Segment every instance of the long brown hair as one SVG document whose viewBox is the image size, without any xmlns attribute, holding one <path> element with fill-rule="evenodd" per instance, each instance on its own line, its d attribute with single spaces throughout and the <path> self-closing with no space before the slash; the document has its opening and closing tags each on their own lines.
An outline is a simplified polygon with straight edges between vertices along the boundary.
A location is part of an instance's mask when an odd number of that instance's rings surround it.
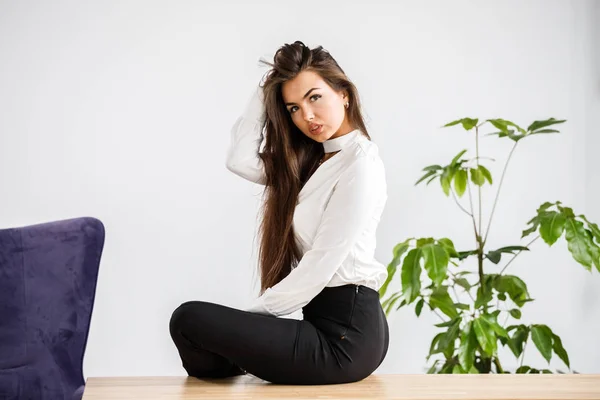
<svg viewBox="0 0 600 400">
<path fill-rule="evenodd" d="M 295 240 L 293 218 L 299 192 L 315 169 L 324 153 L 322 144 L 309 138 L 300 131 L 293 122 L 282 97 L 282 84 L 296 77 L 300 72 L 309 70 L 318 73 L 323 80 L 336 91 L 346 90 L 349 96 L 349 106 L 346 110 L 349 124 L 360 130 L 370 140 L 361 112 L 358 91 L 332 56 L 321 45 L 311 50 L 300 41 L 291 44 L 286 44 L 278 49 L 274 56 L 274 63 L 259 60 L 271 67 L 262 86 L 267 117 L 265 123 L 265 149 L 260 155 L 263 161 L 266 177 L 262 218 L 259 229 L 260 246 L 259 251 L 259 270 L 261 277 L 261 294 L 287 276 L 300 260 L 301 252 Z"/>
</svg>

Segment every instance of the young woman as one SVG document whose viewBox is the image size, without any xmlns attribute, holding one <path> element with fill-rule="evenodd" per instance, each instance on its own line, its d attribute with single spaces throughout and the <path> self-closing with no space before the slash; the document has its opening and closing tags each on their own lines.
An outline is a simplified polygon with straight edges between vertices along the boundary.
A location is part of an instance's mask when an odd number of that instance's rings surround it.
<svg viewBox="0 0 600 400">
<path fill-rule="evenodd" d="M 265 199 L 260 230 L 259 267 L 261 274 L 261 293 L 253 305 L 243 310 L 203 301 L 188 301 L 175 309 L 170 322 L 170 332 L 188 375 L 196 377 L 225 377 L 249 373 L 273 383 L 286 384 L 331 384 L 358 381 L 370 375 L 381 363 L 387 353 L 389 338 L 387 321 L 379 300 L 378 290 L 388 276 L 385 266 L 375 260 L 376 230 L 387 199 L 385 170 L 376 145 L 370 139 L 361 112 L 357 90 L 331 55 L 320 46 L 312 50 L 299 41 L 282 46 L 277 52 L 263 86 L 259 85 L 243 113 L 233 125 L 226 166 L 229 170 L 244 178 L 264 186 Z M 304 319 L 277 318 L 301 309 Z M 264 138 L 265 147 L 259 151 Z"/>
</svg>

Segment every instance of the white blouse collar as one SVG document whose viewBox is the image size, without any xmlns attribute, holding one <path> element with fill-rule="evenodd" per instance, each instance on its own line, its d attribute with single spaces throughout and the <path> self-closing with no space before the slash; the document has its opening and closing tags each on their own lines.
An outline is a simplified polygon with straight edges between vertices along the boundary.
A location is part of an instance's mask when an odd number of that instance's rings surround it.
<svg viewBox="0 0 600 400">
<path fill-rule="evenodd" d="M 360 134 L 360 129 L 356 129 L 346 134 L 332 139 L 326 140 L 323 144 L 324 152 L 329 153 L 338 151 L 345 147 L 349 144 L 355 141 Z"/>
</svg>

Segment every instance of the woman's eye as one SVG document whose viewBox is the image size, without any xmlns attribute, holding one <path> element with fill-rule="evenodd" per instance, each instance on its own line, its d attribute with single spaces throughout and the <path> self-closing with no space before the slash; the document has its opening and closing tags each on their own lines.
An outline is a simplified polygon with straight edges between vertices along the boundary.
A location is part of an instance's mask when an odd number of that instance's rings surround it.
<svg viewBox="0 0 600 400">
<path fill-rule="evenodd" d="M 316 94 L 312 96 L 311 95 L 310 100 L 315 99 L 314 102 L 323 96 Z M 294 113 L 298 107 L 294 106 L 289 109 L 290 114 L 291 113 Z"/>
</svg>

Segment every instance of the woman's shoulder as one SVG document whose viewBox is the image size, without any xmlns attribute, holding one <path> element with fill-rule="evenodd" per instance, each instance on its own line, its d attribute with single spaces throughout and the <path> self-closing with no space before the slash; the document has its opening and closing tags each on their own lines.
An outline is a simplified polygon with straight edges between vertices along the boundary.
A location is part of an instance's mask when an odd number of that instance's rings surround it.
<svg viewBox="0 0 600 400">
<path fill-rule="evenodd" d="M 346 174 L 356 175 L 357 173 L 370 175 L 374 177 L 378 176 L 385 180 L 385 167 L 379 153 L 379 148 L 377 144 L 365 137 L 363 137 L 348 148 L 345 163 L 346 164 L 345 171 Z"/>
<path fill-rule="evenodd" d="M 364 167 L 379 165 L 383 168 L 383 162 L 380 156 L 378 145 L 374 142 L 366 137 L 361 135 L 353 144 L 349 149 L 347 156 L 348 163 L 361 165 Z"/>
</svg>

